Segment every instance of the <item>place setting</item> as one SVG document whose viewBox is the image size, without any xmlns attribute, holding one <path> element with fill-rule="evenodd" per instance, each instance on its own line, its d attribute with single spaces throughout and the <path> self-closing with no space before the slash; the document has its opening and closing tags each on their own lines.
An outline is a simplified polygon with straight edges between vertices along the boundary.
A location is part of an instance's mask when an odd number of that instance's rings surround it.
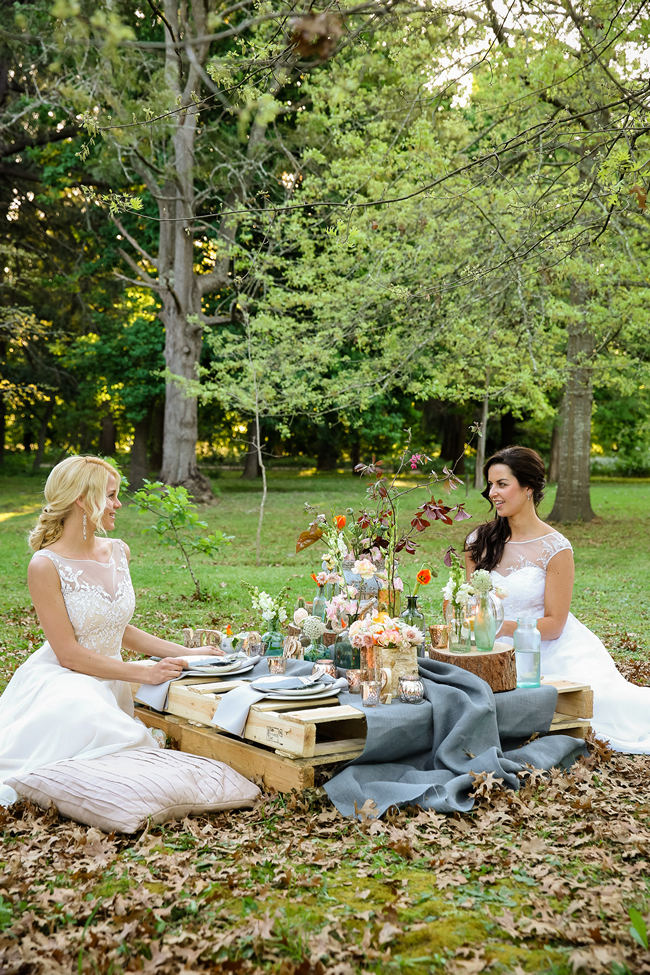
<svg viewBox="0 0 650 975">
<path fill-rule="evenodd" d="M 347 680 L 343 678 L 335 678 L 325 673 L 320 672 L 306 675 L 264 675 L 223 695 L 218 704 L 211 723 L 219 728 L 240 736 L 244 729 L 250 708 L 254 704 L 262 700 L 281 701 L 311 702 L 336 696 L 343 690 L 348 690 Z"/>
</svg>

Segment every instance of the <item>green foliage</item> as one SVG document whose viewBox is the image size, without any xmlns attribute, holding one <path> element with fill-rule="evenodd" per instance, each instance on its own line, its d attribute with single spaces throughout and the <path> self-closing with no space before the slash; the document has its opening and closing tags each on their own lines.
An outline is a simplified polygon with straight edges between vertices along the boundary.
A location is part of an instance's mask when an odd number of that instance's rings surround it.
<svg viewBox="0 0 650 975">
<path fill-rule="evenodd" d="M 160 482 L 151 482 L 145 479 L 144 486 L 132 494 L 132 503 L 139 511 L 148 511 L 156 517 L 156 521 L 143 530 L 154 533 L 164 545 L 179 549 L 195 586 L 195 599 L 204 600 L 208 598 L 208 591 L 201 586 L 192 566 L 190 553 L 195 552 L 207 556 L 214 561 L 224 545 L 231 543 L 233 537 L 225 534 L 219 530 L 215 530 L 208 534 L 202 533 L 208 526 L 206 522 L 200 518 L 195 504 L 193 504 L 187 491 L 183 486 L 164 485 Z"/>
<path fill-rule="evenodd" d="M 628 912 L 631 923 L 629 930 L 631 936 L 643 949 L 648 950 L 649 944 L 648 932 L 646 923 L 642 915 L 636 908 L 632 907 Z"/>
</svg>

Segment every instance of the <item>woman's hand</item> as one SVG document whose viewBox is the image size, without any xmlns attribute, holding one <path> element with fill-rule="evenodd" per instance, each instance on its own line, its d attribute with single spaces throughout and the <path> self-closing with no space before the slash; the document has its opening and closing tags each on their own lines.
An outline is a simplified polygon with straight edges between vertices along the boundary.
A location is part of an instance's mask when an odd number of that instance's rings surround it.
<svg viewBox="0 0 650 975">
<path fill-rule="evenodd" d="M 188 668 L 187 661 L 181 658 L 175 657 L 165 657 L 151 666 L 142 667 L 143 673 L 141 682 L 145 684 L 157 685 L 179 677 L 184 669 Z"/>
<path fill-rule="evenodd" d="M 187 656 L 191 656 L 195 655 L 200 656 L 208 656 L 212 655 L 219 656 L 225 656 L 225 651 L 216 645 L 208 645 L 195 648 L 183 648 L 183 654 Z"/>
</svg>

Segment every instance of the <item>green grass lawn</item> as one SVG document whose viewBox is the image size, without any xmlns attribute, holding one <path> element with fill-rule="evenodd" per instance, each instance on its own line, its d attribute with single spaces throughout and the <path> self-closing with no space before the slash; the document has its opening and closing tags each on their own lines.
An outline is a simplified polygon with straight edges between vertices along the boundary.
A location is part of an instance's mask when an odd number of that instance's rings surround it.
<svg viewBox="0 0 650 975">
<path fill-rule="evenodd" d="M 299 595 L 311 596 L 314 588 L 309 574 L 319 568 L 319 545 L 295 554 L 295 539 L 310 519 L 303 506 L 307 501 L 328 514 L 363 504 L 367 482 L 347 474 L 271 473 L 262 534 L 260 564 L 256 565 L 256 538 L 260 493 L 260 484 L 242 480 L 236 472 L 227 471 L 213 481 L 218 500 L 201 512 L 211 529 L 218 528 L 235 537 L 232 543 L 223 549 L 215 566 L 199 555 L 194 566 L 210 595 L 204 603 L 193 600 L 193 585 L 179 553 L 164 546 L 154 534 L 143 530 L 152 519 L 125 503 L 118 515 L 116 534 L 127 540 L 132 552 L 132 574 L 137 596 L 135 624 L 175 639 L 184 625 L 220 626 L 230 621 L 235 628 L 261 625 L 253 615 L 245 582 L 274 593 L 286 585 L 289 610 Z M 616 656 L 641 657 L 648 654 L 650 570 L 647 541 L 650 536 L 650 481 L 596 481 L 592 488 L 592 504 L 598 516 L 596 522 L 559 526 L 575 545 L 576 573 L 573 607 L 575 614 L 596 632 Z M 3 572 L 3 616 L 0 628 L 4 678 L 39 638 L 25 582 L 29 552 L 25 539 L 41 507 L 42 477 L 0 478 L 0 554 Z M 404 556 L 401 569 L 407 586 L 412 585 L 418 568 L 425 560 L 439 570 L 439 577 L 420 593 L 420 602 L 430 619 L 440 612 L 440 590 L 447 578 L 442 556 L 449 543 L 460 549 L 470 527 L 487 516 L 488 505 L 478 493 L 470 489 L 466 503 L 474 519 L 447 527 L 439 523 L 421 535 L 422 546 L 416 557 Z M 544 518 L 552 508 L 554 489 L 550 489 L 539 511 Z M 411 509 L 406 504 L 419 498 L 417 493 L 405 500 L 402 515 L 407 520 Z M 463 487 L 452 496 L 464 500 Z"/>
<path fill-rule="evenodd" d="M 319 788 L 300 795 L 267 796 L 254 810 L 198 816 L 130 837 L 107 836 L 23 804 L 0 813 L 0 971 L 5 975 L 68 975 L 72 973 L 273 973 L 279 975 L 348 975 L 403 973 L 518 975 L 633 975 L 650 971 L 650 954 L 632 934 L 629 910 L 638 909 L 650 927 L 650 805 L 647 788 L 650 756 L 613 756 L 598 747 L 568 772 L 533 773 L 519 793 L 478 782 L 476 807 L 470 814 L 446 816 L 411 808 L 365 824 L 342 819 Z M 133 553 L 132 572 L 138 599 L 136 623 L 163 635 L 176 636 L 185 624 L 256 624 L 244 581 L 273 591 L 288 584 L 291 599 L 313 591 L 309 573 L 318 567 L 317 547 L 295 556 L 295 538 L 307 522 L 303 502 L 334 512 L 362 503 L 364 484 L 349 475 L 271 474 L 260 566 L 254 560 L 259 489 L 228 471 L 214 480 L 219 499 L 203 513 L 210 526 L 236 536 L 216 566 L 197 560 L 202 583 L 211 591 L 204 604 L 191 599 L 192 584 L 178 557 L 142 530 L 148 518 L 125 506 L 119 514 L 117 533 L 128 541 Z M 648 627 L 650 482 L 597 481 L 591 494 L 598 521 L 561 527 L 574 543 L 577 569 L 574 609 L 613 649 L 619 663 L 648 657 Z M 26 591 L 27 535 L 39 509 L 41 483 L 35 478 L 0 478 L 0 554 L 3 570 L 3 609 L 0 632 L 4 678 L 41 639 Z M 440 566 L 440 576 L 424 593 L 425 609 L 436 612 L 446 573 L 439 560 L 450 541 L 459 547 L 472 521 L 424 534 L 423 554 L 403 572 L 408 583 L 426 558 Z M 471 491 L 467 503 L 476 520 L 485 516 L 486 503 Z M 551 510 L 550 491 L 540 513 Z"/>
</svg>

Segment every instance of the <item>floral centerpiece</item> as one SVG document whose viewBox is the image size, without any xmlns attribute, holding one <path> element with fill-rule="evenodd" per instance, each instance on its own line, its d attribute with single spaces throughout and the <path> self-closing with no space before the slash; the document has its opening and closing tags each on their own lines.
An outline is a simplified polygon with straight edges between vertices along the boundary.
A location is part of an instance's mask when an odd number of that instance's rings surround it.
<svg viewBox="0 0 650 975">
<path fill-rule="evenodd" d="M 380 612 L 357 620 L 350 626 L 349 636 L 352 644 L 360 649 L 362 657 L 361 670 L 388 669 L 390 673 L 388 688 L 392 694 L 396 694 L 400 677 L 412 675 L 417 672 L 417 648 L 423 641 L 423 635 L 417 627 L 411 626 L 400 618 L 394 618 L 385 613 Z M 367 664 L 364 668 L 364 658 Z"/>
<path fill-rule="evenodd" d="M 453 491 L 462 483 L 452 470 L 444 466 L 442 475 L 428 469 L 432 459 L 421 453 L 413 453 L 408 446 L 402 453 L 392 477 L 385 473 L 380 462 L 356 465 L 355 472 L 374 480 L 366 491 L 369 504 L 357 513 L 351 508 L 345 514 L 329 518 L 321 512 L 300 535 L 296 545 L 296 552 L 322 539 L 326 545 L 325 564 L 342 572 L 346 561 L 352 559 L 358 562 L 366 560 L 377 565 L 376 583 L 385 585 L 386 603 L 391 614 L 395 615 L 400 590 L 403 586 L 399 578 L 397 561 L 400 553 L 415 555 L 419 544 L 417 536 L 437 521 L 450 526 L 455 521 L 471 517 L 461 502 L 454 505 L 446 504 L 434 494 L 437 488 Z M 415 509 L 407 526 L 398 525 L 398 508 L 404 496 L 423 488 L 429 497 Z M 404 481 L 408 469 L 417 476 L 415 482 Z M 375 588 L 379 604 L 379 584 Z M 308 504 L 306 510 L 315 511 Z"/>
<path fill-rule="evenodd" d="M 315 661 L 324 658 L 327 652 L 325 646 L 322 641 L 322 636 L 326 629 L 324 621 L 313 615 L 302 615 L 303 611 L 298 615 L 299 611 L 294 612 L 294 621 L 299 625 L 305 636 L 309 639 L 310 643 L 305 652 L 303 657 L 307 660 Z"/>
<path fill-rule="evenodd" d="M 281 628 L 287 618 L 287 613 L 282 603 L 285 589 L 281 590 L 277 597 L 273 597 L 265 591 L 261 591 L 256 587 L 248 587 L 251 593 L 252 608 L 260 613 L 268 628 L 267 632 L 263 634 L 262 640 L 267 655 L 281 655 L 283 650 L 283 634 Z"/>
<path fill-rule="evenodd" d="M 449 578 L 443 590 L 445 616 L 449 629 L 449 645 L 452 650 L 472 650 L 472 633 L 478 650 L 492 650 L 498 629 L 504 617 L 503 609 L 501 601 L 506 593 L 502 588 L 493 584 L 489 571 L 479 569 L 473 572 L 470 581 L 465 580 L 465 571 L 458 554 L 450 546 L 445 556 L 445 562 L 450 568 Z"/>
</svg>

